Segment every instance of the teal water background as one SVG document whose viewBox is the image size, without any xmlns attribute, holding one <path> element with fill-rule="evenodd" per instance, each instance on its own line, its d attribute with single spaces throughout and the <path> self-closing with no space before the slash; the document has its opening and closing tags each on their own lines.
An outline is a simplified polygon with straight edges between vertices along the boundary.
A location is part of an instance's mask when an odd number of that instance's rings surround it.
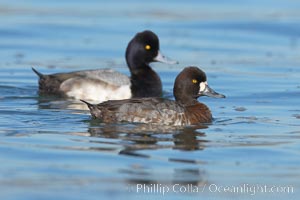
<svg viewBox="0 0 300 200">
<path fill-rule="evenodd" d="M 0 6 L 0 199 L 17 199 L 139 199 L 144 198 L 189 199 L 300 199 L 300 194 L 300 37 L 300 2 L 292 0 L 212 1 L 136 1 L 57 0 L 51 1 L 29 0 L 12 1 L 2 0 Z M 136 33 L 146 29 L 154 31 L 160 38 L 161 51 L 168 56 L 179 61 L 180 65 L 151 64 L 161 77 L 166 96 L 172 97 L 173 80 L 184 66 L 195 65 L 200 67 L 207 73 L 209 85 L 217 91 L 226 95 L 226 99 L 201 98 L 200 100 L 209 106 L 215 118 L 211 126 L 177 129 L 139 125 L 106 125 L 93 122 L 80 103 L 70 100 L 42 99 L 37 94 L 37 76 L 31 70 L 31 66 L 44 73 L 64 72 L 84 69 L 111 68 L 129 75 L 124 56 L 127 43 Z M 162 189 L 169 189 L 167 193 L 162 194 Z"/>
</svg>

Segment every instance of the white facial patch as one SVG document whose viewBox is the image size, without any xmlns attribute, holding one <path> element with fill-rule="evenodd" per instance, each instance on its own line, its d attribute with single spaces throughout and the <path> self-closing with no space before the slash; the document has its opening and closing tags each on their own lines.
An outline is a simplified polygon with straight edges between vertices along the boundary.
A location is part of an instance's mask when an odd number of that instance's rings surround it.
<svg viewBox="0 0 300 200">
<path fill-rule="evenodd" d="M 200 92 L 204 92 L 205 91 L 208 84 L 206 81 L 204 82 L 202 82 L 199 84 L 200 88 Z"/>
</svg>

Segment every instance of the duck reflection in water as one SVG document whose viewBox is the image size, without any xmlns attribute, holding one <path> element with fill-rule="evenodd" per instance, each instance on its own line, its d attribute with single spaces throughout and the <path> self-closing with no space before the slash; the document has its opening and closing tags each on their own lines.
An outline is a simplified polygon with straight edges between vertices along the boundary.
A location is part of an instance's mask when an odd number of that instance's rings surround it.
<svg viewBox="0 0 300 200">
<path fill-rule="evenodd" d="M 188 159 L 180 157 L 168 157 L 164 158 L 160 156 L 155 156 L 147 154 L 144 150 L 155 149 L 173 149 L 183 151 L 190 151 L 203 150 L 209 141 L 204 138 L 206 137 L 204 130 L 208 127 L 204 125 L 184 127 L 162 126 L 147 124 L 101 124 L 96 120 L 91 120 L 88 131 L 92 137 L 108 139 L 112 138 L 117 140 L 119 144 L 123 144 L 123 149 L 118 151 L 120 155 L 136 157 L 141 159 L 160 160 L 163 162 L 185 163 L 183 168 L 178 168 L 165 171 L 163 174 L 156 171 L 153 172 L 149 167 L 140 162 L 119 169 L 118 174 L 129 176 L 125 181 L 129 191 L 136 191 L 137 187 L 145 187 L 146 190 L 154 190 L 161 186 L 176 187 L 190 187 L 201 188 L 208 182 L 207 173 L 200 167 L 206 163 L 198 159 Z M 111 143 L 110 139 L 107 143 Z"/>
<path fill-rule="evenodd" d="M 132 155 L 134 151 L 146 149 L 153 149 L 170 148 L 182 150 L 187 150 L 191 151 L 196 150 L 201 150 L 205 148 L 205 143 L 209 141 L 205 139 L 205 133 L 202 131 L 208 127 L 204 125 L 191 126 L 187 127 L 161 126 L 150 124 L 103 124 L 99 125 L 99 122 L 92 120 L 88 131 L 92 137 L 109 138 L 120 139 L 126 142 L 124 144 L 125 148 L 119 153 Z"/>
</svg>

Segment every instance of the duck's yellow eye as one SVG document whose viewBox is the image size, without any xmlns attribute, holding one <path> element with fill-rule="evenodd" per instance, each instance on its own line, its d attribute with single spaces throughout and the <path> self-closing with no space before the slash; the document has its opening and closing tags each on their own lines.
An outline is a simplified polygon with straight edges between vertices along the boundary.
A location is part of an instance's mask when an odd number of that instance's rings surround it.
<svg viewBox="0 0 300 200">
<path fill-rule="evenodd" d="M 145 48 L 146 50 L 150 50 L 151 48 L 151 46 L 150 45 L 146 45 Z"/>
<path fill-rule="evenodd" d="M 196 84 L 197 83 L 199 82 L 195 79 L 192 79 L 192 83 Z"/>
</svg>

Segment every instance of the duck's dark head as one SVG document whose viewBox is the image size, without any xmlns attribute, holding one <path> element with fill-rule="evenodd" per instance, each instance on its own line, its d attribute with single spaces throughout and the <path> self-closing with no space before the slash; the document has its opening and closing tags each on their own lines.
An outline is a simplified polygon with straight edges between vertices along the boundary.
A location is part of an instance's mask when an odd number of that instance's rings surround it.
<svg viewBox="0 0 300 200">
<path fill-rule="evenodd" d="M 207 96 L 217 98 L 225 98 L 225 96 L 216 92 L 208 86 L 207 81 L 206 74 L 201 70 L 197 67 L 186 67 L 177 77 L 174 84 L 174 90 L 173 90 L 175 98 L 177 102 L 183 105 L 191 105 L 197 103 L 197 98 L 201 96 Z"/>
<path fill-rule="evenodd" d="M 169 59 L 163 55 L 161 54 L 159 46 L 159 40 L 156 34 L 151 31 L 147 30 L 145 30 L 145 31 L 137 33 L 135 36 L 129 43 L 126 50 L 126 60 L 130 70 L 138 70 L 138 69 L 148 65 L 151 62 L 161 62 L 171 64 L 176 64 L 177 62 Z"/>
</svg>

